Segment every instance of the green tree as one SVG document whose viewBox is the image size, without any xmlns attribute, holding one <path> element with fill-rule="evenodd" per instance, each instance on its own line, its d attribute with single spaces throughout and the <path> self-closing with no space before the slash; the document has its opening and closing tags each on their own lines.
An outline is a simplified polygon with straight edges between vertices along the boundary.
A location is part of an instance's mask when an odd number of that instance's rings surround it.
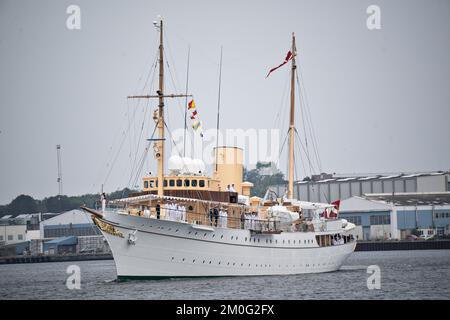
<svg viewBox="0 0 450 320">
<path fill-rule="evenodd" d="M 38 206 L 37 201 L 30 196 L 22 194 L 15 198 L 7 207 L 7 212 L 8 214 L 17 215 L 22 214 L 33 213 L 38 212 Z"/>
<path fill-rule="evenodd" d="M 282 172 L 277 169 L 269 175 L 265 174 L 262 174 L 262 169 L 267 168 L 275 168 L 275 164 L 273 163 L 257 162 L 255 169 L 250 170 L 244 169 L 244 180 L 251 182 L 255 185 L 252 189 L 252 194 L 263 198 L 269 186 L 274 185 L 287 183 Z"/>
</svg>

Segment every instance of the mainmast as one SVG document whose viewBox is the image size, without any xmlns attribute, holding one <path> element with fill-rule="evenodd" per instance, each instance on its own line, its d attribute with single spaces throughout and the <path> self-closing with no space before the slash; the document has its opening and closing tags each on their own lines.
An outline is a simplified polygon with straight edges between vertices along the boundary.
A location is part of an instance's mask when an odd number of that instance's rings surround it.
<svg viewBox="0 0 450 320">
<path fill-rule="evenodd" d="M 289 171 L 288 194 L 288 199 L 293 199 L 294 175 L 294 141 L 295 125 L 294 121 L 295 109 L 295 74 L 296 66 L 295 59 L 296 53 L 295 40 L 295 36 L 292 32 L 292 49 L 291 72 L 291 85 L 290 108 L 290 115 L 289 138 Z"/>
<path fill-rule="evenodd" d="M 164 20 L 160 19 L 159 31 L 160 31 L 159 61 L 159 89 L 157 93 L 159 97 L 159 105 L 158 103 L 159 114 L 157 126 L 158 127 L 159 139 L 157 142 L 157 152 L 156 157 L 158 161 L 158 196 L 162 197 L 164 194 L 163 190 L 164 172 L 164 124 L 165 126 L 164 117 L 164 94 L 163 96 L 164 88 L 164 73 L 163 34 L 163 21 Z"/>
</svg>

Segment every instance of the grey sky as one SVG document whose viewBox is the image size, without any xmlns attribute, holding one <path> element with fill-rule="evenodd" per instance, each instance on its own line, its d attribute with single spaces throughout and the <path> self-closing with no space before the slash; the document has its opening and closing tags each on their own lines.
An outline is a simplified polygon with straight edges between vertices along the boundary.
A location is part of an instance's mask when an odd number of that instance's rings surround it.
<svg viewBox="0 0 450 320">
<path fill-rule="evenodd" d="M 113 140 L 125 126 L 135 105 L 126 101 L 126 95 L 138 93 L 157 49 L 158 36 L 152 24 L 159 13 L 164 17 L 167 28 L 167 52 L 171 69 L 179 91 L 184 91 L 187 45 L 191 45 L 190 86 L 206 128 L 215 128 L 218 64 L 220 45 L 224 48 L 221 124 L 223 128 L 271 128 L 275 126 L 274 118 L 279 109 L 289 69 L 285 67 L 264 80 L 268 69 L 281 62 L 289 48 L 291 31 L 297 34 L 298 57 L 318 142 L 323 171 L 340 173 L 450 170 L 450 80 L 450 0 L 418 1 L 299 1 L 10 1 L 0 0 L 0 141 L 1 155 L 0 178 L 0 203 L 7 203 L 22 192 L 40 198 L 58 193 L 55 144 L 62 144 L 64 193 L 72 195 L 98 191 L 105 176 L 107 158 L 119 147 Z M 127 185 L 130 175 L 130 158 L 137 139 L 129 137 L 105 187 L 108 192 Z M 369 31 L 366 26 L 366 8 L 372 4 L 380 5 L 382 30 Z M 66 27 L 66 9 L 71 3 L 81 7 L 81 30 L 70 31 Z M 183 101 L 167 102 L 171 127 L 180 127 Z M 145 108 L 140 104 L 132 132 L 138 131 Z M 168 74 L 167 91 L 174 91 Z M 111 154 L 107 151 L 112 144 L 115 149 Z"/>
</svg>

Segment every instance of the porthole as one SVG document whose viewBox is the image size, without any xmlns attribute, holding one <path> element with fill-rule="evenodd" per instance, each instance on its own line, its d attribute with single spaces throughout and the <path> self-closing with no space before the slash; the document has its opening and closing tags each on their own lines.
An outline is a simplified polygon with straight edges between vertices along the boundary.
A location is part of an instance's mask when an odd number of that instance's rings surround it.
<svg viewBox="0 0 450 320">
<path fill-rule="evenodd" d="M 248 264 L 249 268 L 251 265 L 252 264 Z"/>
<path fill-rule="evenodd" d="M 231 236 L 231 240 L 233 240 L 233 236 Z"/>
<path fill-rule="evenodd" d="M 205 260 L 203 260 L 203 265 L 205 262 Z"/>
<path fill-rule="evenodd" d="M 183 258 L 182 260 L 184 263 L 185 259 L 185 258 Z"/>
<path fill-rule="evenodd" d="M 220 265 L 221 263 L 219 260 L 218 264 Z"/>
<path fill-rule="evenodd" d="M 174 257 L 171 257 L 171 260 L 174 260 Z"/>
<path fill-rule="evenodd" d="M 179 230 L 180 229 L 176 229 L 175 232 L 178 232 Z"/>
<path fill-rule="evenodd" d="M 188 234 L 191 234 L 191 231 L 189 231 Z"/>
<path fill-rule="evenodd" d="M 223 235 L 221 235 L 221 239 L 223 239 Z"/>
<path fill-rule="evenodd" d="M 215 235 L 215 234 L 213 234 L 212 236 L 214 239 Z"/>
<path fill-rule="evenodd" d="M 209 261 L 209 264 L 211 264 L 211 261 Z"/>
<path fill-rule="evenodd" d="M 231 264 L 229 263 L 228 261 L 227 265 Z"/>
<path fill-rule="evenodd" d="M 204 237 L 206 237 L 207 233 L 204 233 Z"/>
<path fill-rule="evenodd" d="M 197 235 L 199 233 L 197 232 L 196 231 L 194 235 Z"/>
<path fill-rule="evenodd" d="M 195 263 L 195 259 L 194 258 L 192 262 Z"/>
</svg>

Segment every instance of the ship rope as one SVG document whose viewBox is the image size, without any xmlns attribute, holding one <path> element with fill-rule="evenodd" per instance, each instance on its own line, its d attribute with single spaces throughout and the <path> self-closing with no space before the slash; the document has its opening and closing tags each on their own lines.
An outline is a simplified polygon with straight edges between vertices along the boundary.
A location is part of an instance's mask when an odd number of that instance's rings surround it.
<svg viewBox="0 0 450 320">
<path fill-rule="evenodd" d="M 136 171 L 134 175 L 132 170 L 128 184 L 128 186 L 131 188 L 137 185 L 137 182 L 142 172 L 142 170 L 144 166 L 148 155 L 148 151 L 150 147 L 152 140 L 154 137 L 156 130 L 157 126 L 155 123 L 154 129 L 150 138 L 144 150 L 139 162 L 139 166 L 135 167 Z M 134 177 L 133 183 L 131 184 L 133 177 Z"/>
<path fill-rule="evenodd" d="M 130 106 L 130 102 L 127 98 L 127 109 L 124 115 L 128 121 L 123 121 L 125 122 L 124 126 L 117 131 L 107 152 L 106 159 L 102 162 L 101 169 L 97 170 L 98 174 L 92 186 L 92 191 L 95 191 L 100 181 L 100 176 L 104 176 L 102 183 L 104 186 L 108 181 L 113 169 L 125 144 L 126 139 L 129 138 L 131 127 L 134 123 L 140 102 L 138 99 L 133 106 Z M 134 91 L 144 93 L 147 89 L 150 76 L 154 75 L 156 67 L 157 55 L 157 50 L 153 59 L 153 63 L 150 65 L 150 69 L 146 72 L 144 70 L 138 82 L 141 83 L 145 75 L 146 75 L 144 83 L 141 90 L 136 90 Z M 131 114 L 130 118 L 130 110 L 132 107 Z"/>
<path fill-rule="evenodd" d="M 287 77 L 283 77 L 286 79 L 283 92 L 278 111 L 275 117 L 274 122 L 274 128 L 280 128 L 282 132 L 286 126 L 286 120 L 285 115 L 287 111 L 285 105 L 286 107 L 287 91 L 288 91 L 289 77 L 285 76 Z M 287 130 L 286 135 L 286 136 L 282 145 L 279 151 L 279 154 L 275 163 L 277 167 L 281 167 L 281 159 L 283 150 L 289 133 Z M 287 170 L 288 166 L 287 164 L 286 168 L 282 168 Z"/>
<path fill-rule="evenodd" d="M 298 94 L 300 98 L 300 108 L 301 112 L 302 120 L 306 120 L 306 125 L 303 126 L 306 132 L 306 127 L 308 127 L 310 138 L 311 136 L 312 147 L 319 172 L 322 172 L 322 166 L 321 161 L 318 150 L 318 145 L 314 128 L 311 116 L 307 95 L 306 89 L 304 85 L 302 87 L 303 79 L 301 70 L 297 71 L 301 68 L 299 66 L 296 70 L 296 78 Z M 306 143 L 308 136 L 305 131 L 305 139 Z M 300 73 L 300 79 L 298 78 Z M 308 145 L 306 144 L 306 148 Z"/>
</svg>

